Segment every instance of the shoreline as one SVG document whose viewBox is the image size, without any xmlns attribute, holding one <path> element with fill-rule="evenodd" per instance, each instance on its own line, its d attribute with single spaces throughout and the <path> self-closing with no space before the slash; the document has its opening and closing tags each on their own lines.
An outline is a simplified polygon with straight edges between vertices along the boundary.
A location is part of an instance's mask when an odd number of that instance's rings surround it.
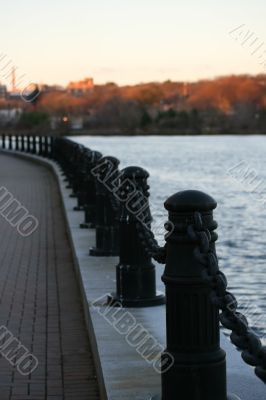
<svg viewBox="0 0 266 400">
<path fill-rule="evenodd" d="M 185 137 L 217 137 L 226 136 L 224 137 L 233 136 L 265 136 L 266 132 L 264 133 L 257 132 L 253 133 L 249 132 L 234 133 L 236 132 L 224 133 L 217 132 L 215 133 L 210 133 L 206 132 L 200 133 L 191 133 L 193 132 L 185 133 L 171 132 L 167 131 L 163 133 L 152 131 L 149 132 L 141 131 L 131 133 L 127 132 L 121 132 L 117 130 L 108 131 L 103 129 L 104 130 L 90 130 L 86 131 L 82 130 L 78 131 L 65 131 L 67 132 L 47 130 L 41 134 L 44 136 L 65 136 L 69 137 L 78 136 L 88 136 L 111 137 L 147 137 L 158 136 L 164 137 L 168 136 Z M 7 135 L 18 136 L 22 135 L 31 136 L 39 136 L 41 132 L 22 130 L 11 130 L 7 129 L 5 130 L 0 130 L 0 135 Z"/>
</svg>

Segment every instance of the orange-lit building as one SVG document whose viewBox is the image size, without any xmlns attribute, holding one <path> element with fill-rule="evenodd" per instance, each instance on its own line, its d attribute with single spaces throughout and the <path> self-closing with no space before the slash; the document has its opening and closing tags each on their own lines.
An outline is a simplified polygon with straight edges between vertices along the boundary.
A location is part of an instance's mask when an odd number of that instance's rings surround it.
<svg viewBox="0 0 266 400">
<path fill-rule="evenodd" d="M 67 87 L 67 92 L 77 96 L 82 95 L 93 90 L 94 86 L 94 83 L 92 78 L 86 78 L 83 80 L 74 82 L 70 82 Z"/>
</svg>

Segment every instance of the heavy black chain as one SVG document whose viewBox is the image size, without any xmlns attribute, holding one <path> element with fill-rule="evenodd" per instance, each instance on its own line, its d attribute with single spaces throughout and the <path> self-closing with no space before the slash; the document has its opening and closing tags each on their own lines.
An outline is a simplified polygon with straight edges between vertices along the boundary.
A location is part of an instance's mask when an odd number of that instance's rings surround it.
<svg viewBox="0 0 266 400">
<path fill-rule="evenodd" d="M 136 222 L 136 227 L 138 234 L 139 239 L 142 245 L 145 252 L 156 261 L 161 264 L 165 264 L 166 260 L 166 251 L 165 247 L 160 247 L 153 233 L 149 227 L 150 226 L 148 226 L 142 222 Z"/>
<path fill-rule="evenodd" d="M 159 263 L 165 264 L 166 258 L 166 253 L 164 247 L 160 247 L 151 229 L 151 224 L 152 218 L 148 200 L 149 196 L 149 186 L 146 182 L 142 182 L 140 187 L 136 179 L 137 178 L 132 177 L 131 180 L 135 188 L 140 189 L 135 192 L 133 197 L 137 207 L 133 212 L 131 208 L 124 205 L 130 218 L 134 218 L 136 225 L 136 229 L 138 236 L 140 242 L 145 253 L 150 257 L 151 257 Z M 117 191 L 122 197 L 125 196 L 127 202 L 128 201 L 127 192 L 128 188 L 121 188 L 122 192 Z M 123 193 L 124 189 L 126 193 Z"/>
<path fill-rule="evenodd" d="M 227 280 L 224 274 L 219 270 L 218 261 L 216 254 L 211 248 L 211 235 L 208 229 L 204 228 L 200 212 L 194 212 L 194 224 L 188 226 L 187 232 L 190 239 L 195 240 L 199 242 L 199 246 L 197 246 L 194 253 L 196 258 L 205 268 L 202 274 L 203 279 L 210 284 L 212 288 L 211 297 L 212 303 L 216 305 L 221 311 L 220 316 L 220 321 L 224 327 L 232 331 L 230 336 L 231 340 L 242 352 L 242 359 L 248 364 L 255 367 L 255 374 L 266 384 L 266 346 L 263 346 L 261 341 L 249 326 L 247 319 L 244 315 L 237 311 L 238 304 L 234 295 L 227 291 Z"/>
</svg>

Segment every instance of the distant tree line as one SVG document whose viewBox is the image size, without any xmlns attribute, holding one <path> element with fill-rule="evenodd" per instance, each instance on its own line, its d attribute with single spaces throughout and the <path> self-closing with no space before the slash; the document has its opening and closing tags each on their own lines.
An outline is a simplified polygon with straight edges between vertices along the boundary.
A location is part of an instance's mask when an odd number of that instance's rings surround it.
<svg viewBox="0 0 266 400">
<path fill-rule="evenodd" d="M 261 133 L 266 134 L 266 74 L 254 76 L 245 75 L 223 77 L 212 80 L 206 80 L 193 83 L 174 82 L 152 83 L 120 87 L 113 83 L 95 86 L 93 91 L 77 96 L 71 94 L 66 91 L 50 91 L 42 92 L 34 104 L 26 103 L 21 101 L 15 105 L 22 108 L 23 112 L 15 127 L 22 129 L 48 129 L 52 117 L 64 121 L 69 121 L 73 118 L 80 116 L 84 119 L 84 128 L 85 132 L 101 130 L 110 133 L 114 132 L 124 134 L 149 133 L 198 134 Z M 12 107 L 11 101 L 1 99 L 0 108 Z M 69 124 L 65 123 L 64 134 L 70 129 Z"/>
</svg>

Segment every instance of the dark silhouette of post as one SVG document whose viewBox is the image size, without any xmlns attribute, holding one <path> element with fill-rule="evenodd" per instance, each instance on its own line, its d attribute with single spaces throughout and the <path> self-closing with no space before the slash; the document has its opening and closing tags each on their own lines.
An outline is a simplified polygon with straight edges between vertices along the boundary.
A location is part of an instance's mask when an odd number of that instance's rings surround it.
<svg viewBox="0 0 266 400">
<path fill-rule="evenodd" d="M 28 133 L 27 138 L 27 150 L 26 150 L 28 153 L 31 152 L 31 137 Z"/>
<path fill-rule="evenodd" d="M 208 229 L 211 235 L 211 247 L 214 253 L 217 235 L 214 231 L 217 225 L 213 218 L 213 211 L 217 204 L 213 198 L 199 191 L 183 191 L 175 194 L 165 202 L 165 207 L 169 213 L 169 220 L 174 224 L 175 228 L 167 238 L 167 252 L 165 269 L 162 279 L 166 288 L 166 310 L 167 344 L 166 352 L 162 356 L 162 364 L 167 363 L 168 354 L 171 353 L 175 363 L 167 370 L 162 374 L 162 400 L 174 400 L 178 399 L 187 400 L 226 400 L 235 398 L 227 396 L 226 383 L 226 360 L 225 353 L 220 347 L 219 314 L 218 308 L 211 301 L 212 285 L 202 278 L 202 272 L 205 267 L 195 256 L 195 252 L 199 246 L 199 240 L 190 238 L 187 230 L 189 225 L 194 223 L 193 215 L 196 211 L 201 213 L 204 228 Z"/>
<path fill-rule="evenodd" d="M 12 135 L 10 135 L 8 136 L 9 142 L 9 150 L 12 150 Z"/>
<path fill-rule="evenodd" d="M 163 304 L 165 299 L 163 294 L 156 291 L 156 275 L 155 266 L 152 261 L 150 256 L 144 247 L 140 237 L 140 233 L 137 224 L 143 229 L 150 229 L 151 218 L 148 199 L 149 195 L 147 180 L 149 176 L 148 172 L 139 167 L 128 167 L 121 171 L 120 178 L 120 186 L 117 192 L 117 196 L 121 204 L 121 213 L 119 226 L 120 234 L 120 250 L 119 254 L 120 258 L 119 263 L 116 268 L 116 294 L 112 294 L 109 298 L 109 303 L 117 305 L 118 304 L 127 307 L 145 307 Z"/>
<path fill-rule="evenodd" d="M 86 148 L 82 145 L 78 144 L 73 147 L 74 152 L 73 153 L 72 164 L 72 168 L 68 171 L 69 187 L 73 189 L 72 190 L 70 197 L 77 197 L 81 184 L 83 176 L 82 171 L 82 167 L 85 149 Z M 75 207 L 75 210 L 79 210 L 83 208 L 81 208 Z"/>
<path fill-rule="evenodd" d="M 32 137 L 32 148 L 31 152 L 34 154 L 36 154 L 36 137 L 34 134 Z"/>
<path fill-rule="evenodd" d="M 90 249 L 90 255 L 95 256 L 114 256 L 119 254 L 119 233 L 118 218 L 119 216 L 116 211 L 115 206 L 112 200 L 113 194 L 106 186 L 107 180 L 110 179 L 115 180 L 118 175 L 118 170 L 119 160 L 114 157 L 106 156 L 99 160 L 98 165 L 95 170 L 96 200 L 96 218 L 95 222 L 96 234 L 96 246 Z"/>
<path fill-rule="evenodd" d="M 89 172 L 87 169 L 88 162 L 91 158 L 92 156 L 92 152 L 90 149 L 83 147 L 81 151 L 78 170 L 77 169 L 77 174 L 76 179 L 73 186 L 73 192 L 76 193 L 77 199 L 77 206 L 73 207 L 75 211 L 79 211 L 84 210 L 84 208 L 86 201 L 85 196 L 86 198 L 86 191 L 87 175 Z"/>
<path fill-rule="evenodd" d="M 101 153 L 96 151 L 92 151 L 87 153 L 87 155 L 85 159 L 85 163 L 84 167 L 86 172 L 86 177 L 84 183 L 84 202 L 83 206 L 85 215 L 85 219 L 84 223 L 81 223 L 80 226 L 82 228 L 95 228 L 96 212 L 96 178 L 92 175 L 92 171 L 96 166 L 98 162 L 102 157 Z"/>
<path fill-rule="evenodd" d="M 49 153 L 49 148 L 48 137 L 46 134 L 44 137 L 44 148 L 43 155 L 44 157 L 48 157 Z"/>
<path fill-rule="evenodd" d="M 23 151 L 24 153 L 25 149 L 25 141 L 24 143 L 25 136 L 23 135 L 21 135 L 21 151 Z"/>
<path fill-rule="evenodd" d="M 41 155 L 42 156 L 44 151 L 43 148 L 43 140 L 42 136 L 39 136 L 38 141 L 38 155 Z"/>
<path fill-rule="evenodd" d="M 51 136 L 49 138 L 49 155 L 48 155 L 50 159 L 53 159 L 54 157 L 54 138 L 55 137 Z"/>
<path fill-rule="evenodd" d="M 15 150 L 18 151 L 19 149 L 19 137 L 17 134 L 15 137 Z"/>
<path fill-rule="evenodd" d="M 66 187 L 68 188 L 72 188 L 72 192 L 70 196 L 71 197 L 76 197 L 77 187 L 77 178 L 79 174 L 80 162 L 80 160 L 82 156 L 82 152 L 84 148 L 84 146 L 80 144 L 75 143 L 71 141 L 67 141 L 65 142 L 65 146 L 67 153 L 66 155 L 65 153 L 65 159 L 63 163 L 63 168 L 66 176 L 66 180 L 68 183 Z"/>
</svg>

